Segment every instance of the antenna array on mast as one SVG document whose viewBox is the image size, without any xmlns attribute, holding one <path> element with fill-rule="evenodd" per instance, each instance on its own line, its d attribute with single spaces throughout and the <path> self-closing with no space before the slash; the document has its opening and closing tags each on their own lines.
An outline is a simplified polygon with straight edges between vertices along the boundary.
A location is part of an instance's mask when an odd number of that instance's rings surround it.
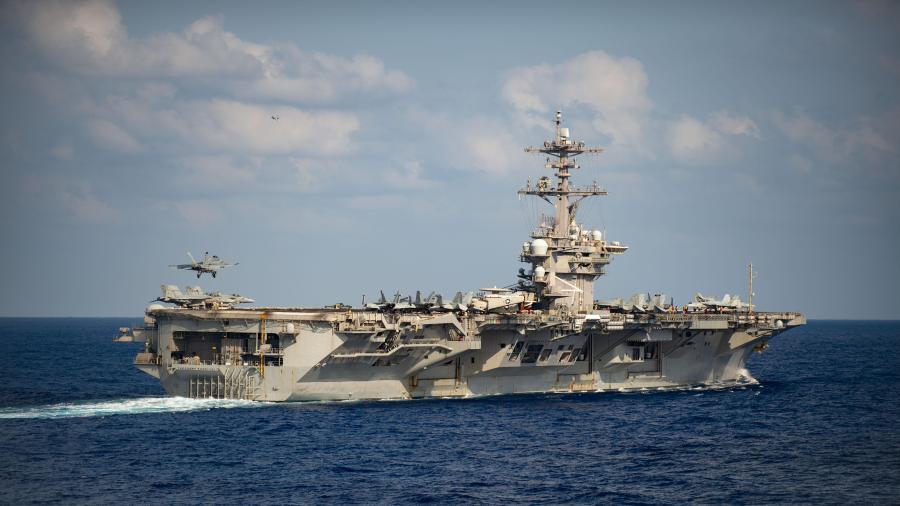
<svg viewBox="0 0 900 506">
<path fill-rule="evenodd" d="M 529 183 L 517 193 L 521 195 L 531 195 L 540 197 L 555 207 L 556 211 L 556 220 L 554 232 L 557 235 L 566 235 L 570 223 L 574 218 L 578 203 L 586 197 L 608 194 L 595 182 L 589 187 L 570 187 L 568 181 L 571 174 L 568 170 L 581 168 L 575 162 L 574 157 L 583 153 L 598 154 L 604 150 L 599 147 L 587 147 L 584 142 L 572 140 L 569 135 L 569 129 L 561 126 L 561 112 L 557 110 L 555 121 L 556 132 L 555 139 L 551 141 L 545 141 L 542 147 L 525 147 L 525 153 L 543 153 L 556 158 L 555 160 L 548 159 L 545 167 L 556 170 L 555 175 L 557 182 L 555 187 L 551 186 L 548 178 L 541 178 L 535 188 Z M 550 197 L 556 197 L 556 202 L 551 201 Z M 570 197 L 576 197 L 570 203 Z"/>
</svg>

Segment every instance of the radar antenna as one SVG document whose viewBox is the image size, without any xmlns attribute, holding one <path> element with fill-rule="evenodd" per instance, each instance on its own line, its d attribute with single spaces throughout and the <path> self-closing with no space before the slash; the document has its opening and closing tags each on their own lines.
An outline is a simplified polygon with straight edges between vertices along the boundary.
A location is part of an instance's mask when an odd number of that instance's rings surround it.
<svg viewBox="0 0 900 506">
<path fill-rule="evenodd" d="M 572 140 L 569 135 L 569 129 L 561 126 L 562 118 L 561 111 L 557 111 L 555 119 L 556 138 L 551 141 L 545 141 L 541 147 L 525 147 L 525 153 L 543 153 L 557 159 L 547 158 L 546 168 L 556 170 L 555 175 L 557 182 L 555 187 L 550 186 L 548 178 L 542 178 L 537 183 L 536 187 L 532 187 L 530 182 L 522 189 L 518 191 L 519 195 L 531 195 L 540 197 L 555 207 L 555 223 L 553 231 L 553 236 L 562 237 L 567 235 L 570 224 L 575 218 L 577 207 L 580 201 L 590 196 L 607 195 L 607 191 L 598 186 L 596 182 L 587 187 L 569 187 L 570 169 L 577 169 L 581 167 L 575 162 L 574 157 L 583 153 L 598 154 L 604 150 L 599 147 L 587 147 L 584 142 Z M 556 197 L 555 204 L 550 198 Z"/>
</svg>

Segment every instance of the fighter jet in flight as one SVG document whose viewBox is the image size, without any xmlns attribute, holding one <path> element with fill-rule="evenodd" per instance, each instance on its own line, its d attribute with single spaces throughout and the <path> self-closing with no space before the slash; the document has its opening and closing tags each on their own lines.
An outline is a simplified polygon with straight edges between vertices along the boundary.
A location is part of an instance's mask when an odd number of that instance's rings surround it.
<svg viewBox="0 0 900 506">
<path fill-rule="evenodd" d="M 203 273 L 210 273 L 214 279 L 218 270 L 227 267 L 238 265 L 237 261 L 233 263 L 223 260 L 216 255 L 210 255 L 206 252 L 202 260 L 198 262 L 188 250 L 187 254 L 191 260 L 191 264 L 174 264 L 169 266 L 174 269 L 197 271 L 196 278 L 200 278 Z"/>
</svg>

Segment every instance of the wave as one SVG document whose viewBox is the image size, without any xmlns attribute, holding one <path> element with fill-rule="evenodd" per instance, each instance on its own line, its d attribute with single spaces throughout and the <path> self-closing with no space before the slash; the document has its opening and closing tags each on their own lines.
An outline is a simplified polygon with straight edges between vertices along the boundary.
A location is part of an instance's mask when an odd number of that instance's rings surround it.
<svg viewBox="0 0 900 506">
<path fill-rule="evenodd" d="M 183 412 L 216 409 L 245 408 L 266 405 L 259 402 L 246 400 L 208 399 L 192 399 L 180 397 L 147 397 L 143 398 L 125 399 L 100 402 L 65 403 L 41 406 L 0 408 L 0 419 L 50 419 L 95 417 L 137 414 Z"/>
</svg>

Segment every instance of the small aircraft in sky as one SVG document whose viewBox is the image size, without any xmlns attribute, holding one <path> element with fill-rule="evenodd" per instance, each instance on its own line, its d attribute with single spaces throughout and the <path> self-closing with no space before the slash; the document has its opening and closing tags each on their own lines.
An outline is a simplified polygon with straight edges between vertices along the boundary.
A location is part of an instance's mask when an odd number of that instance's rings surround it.
<svg viewBox="0 0 900 506">
<path fill-rule="evenodd" d="M 188 250 L 187 254 L 191 260 L 191 264 L 174 264 L 169 267 L 181 270 L 192 270 L 197 272 L 197 278 L 200 278 L 203 273 L 210 273 L 214 279 L 218 270 L 227 267 L 238 265 L 237 261 L 233 263 L 224 260 L 215 255 L 210 255 L 206 252 L 202 260 L 198 262 Z"/>
</svg>

